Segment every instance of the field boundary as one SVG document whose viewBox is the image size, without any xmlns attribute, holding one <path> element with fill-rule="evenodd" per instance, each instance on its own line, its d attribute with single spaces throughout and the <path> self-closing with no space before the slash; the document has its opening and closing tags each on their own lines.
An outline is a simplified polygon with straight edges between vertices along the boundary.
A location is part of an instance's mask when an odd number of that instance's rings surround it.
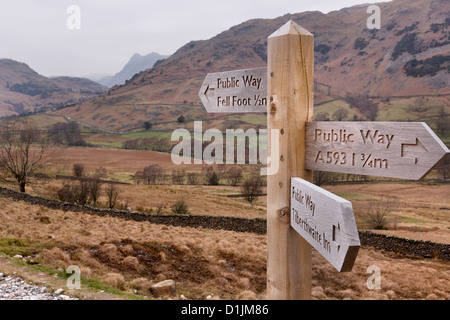
<svg viewBox="0 0 450 320">
<path fill-rule="evenodd" d="M 258 234 L 266 234 L 267 228 L 267 224 L 265 219 L 257 218 L 253 219 L 234 217 L 191 215 L 152 215 L 122 210 L 97 208 L 91 206 L 74 204 L 41 197 L 19 192 L 5 187 L 0 187 L 0 197 L 12 199 L 16 201 L 22 201 L 34 205 L 40 205 L 52 209 L 76 212 L 81 212 L 93 215 L 114 217 L 127 220 L 172 226 L 224 230 L 238 232 L 246 232 Z M 379 234 L 368 231 L 359 231 L 361 245 L 402 255 L 418 258 L 438 258 L 446 261 L 450 261 L 450 245 L 426 241 L 407 239 Z"/>
</svg>

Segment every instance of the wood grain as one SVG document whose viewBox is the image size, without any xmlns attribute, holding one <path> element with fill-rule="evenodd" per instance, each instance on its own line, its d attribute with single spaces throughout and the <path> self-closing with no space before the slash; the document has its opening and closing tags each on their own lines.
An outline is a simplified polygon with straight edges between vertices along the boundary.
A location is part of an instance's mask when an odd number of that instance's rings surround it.
<svg viewBox="0 0 450 320">
<path fill-rule="evenodd" d="M 311 299 L 311 247 L 295 230 L 290 227 L 289 211 L 290 199 L 290 177 L 300 177 L 306 180 L 312 181 L 312 172 L 305 169 L 305 135 L 306 123 L 313 120 L 313 96 L 314 42 L 313 35 L 291 20 L 268 38 L 268 131 L 276 130 L 280 133 L 278 145 L 273 145 L 269 138 L 269 150 L 279 149 L 280 158 L 279 169 L 276 174 L 268 176 L 267 182 L 268 266 L 267 299 L 298 300 L 296 299 Z"/>
</svg>

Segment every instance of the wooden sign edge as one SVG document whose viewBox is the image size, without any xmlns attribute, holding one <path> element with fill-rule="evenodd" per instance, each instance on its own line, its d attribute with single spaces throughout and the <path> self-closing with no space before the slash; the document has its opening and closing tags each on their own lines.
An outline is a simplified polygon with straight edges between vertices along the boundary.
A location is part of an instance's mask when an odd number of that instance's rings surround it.
<svg viewBox="0 0 450 320">
<path fill-rule="evenodd" d="M 337 265 L 329 260 L 325 257 L 322 257 L 326 260 L 339 272 L 351 272 L 355 263 L 361 244 L 354 214 L 352 202 L 337 195 L 310 182 L 298 177 L 291 177 L 290 182 L 290 192 L 292 192 L 292 181 L 297 181 L 318 192 L 320 192 L 325 196 L 330 198 L 337 203 L 340 207 L 342 218 L 344 221 L 344 229 L 342 230 L 345 234 L 349 235 L 345 245 L 347 248 L 346 254 L 341 264 Z M 299 236 L 303 237 L 292 225 L 292 217 L 289 217 L 289 223 Z M 348 217 L 351 217 L 351 223 L 345 223 Z M 292 208 L 290 205 L 290 215 L 292 212 Z M 291 195 L 289 199 L 293 199 Z"/>
<path fill-rule="evenodd" d="M 417 122 L 395 121 L 390 122 L 388 121 L 312 121 L 306 123 L 306 132 L 312 131 L 310 125 L 323 124 L 329 125 L 336 124 L 373 124 L 388 125 L 411 126 L 411 130 L 415 126 L 420 126 L 419 130 L 423 130 L 430 138 L 436 149 L 439 148 L 440 153 L 432 153 L 434 164 L 427 169 L 427 171 L 422 171 L 420 176 L 406 177 L 395 172 L 381 175 L 376 173 L 372 174 L 356 173 L 352 172 L 346 168 L 343 169 L 339 168 L 318 168 L 306 160 L 309 157 L 307 152 L 305 156 L 305 164 L 306 169 L 313 171 L 353 174 L 358 174 L 370 176 L 383 177 L 415 181 L 420 181 L 425 177 L 443 161 L 446 156 L 450 154 L 450 150 L 442 141 L 426 122 Z M 308 136 L 307 134 L 305 144 L 310 146 L 313 142 L 308 141 Z"/>
<path fill-rule="evenodd" d="M 244 73 L 247 72 L 249 73 L 256 70 L 261 73 L 266 75 L 266 90 L 261 90 L 266 92 L 265 98 L 267 99 L 267 86 L 268 78 L 267 73 L 268 67 L 255 67 L 257 68 L 239 69 L 227 71 L 222 71 L 207 73 L 198 92 L 198 96 L 201 101 L 203 106 L 208 113 L 220 113 L 224 114 L 233 113 L 243 113 L 256 114 L 267 113 L 267 105 L 263 107 L 264 106 L 257 106 L 259 107 L 252 106 L 250 111 L 244 107 L 235 109 L 236 110 L 227 110 L 223 111 L 216 108 L 218 107 L 209 108 L 205 92 L 206 88 L 209 84 L 207 81 L 209 77 L 213 77 L 219 74 L 228 74 L 233 75 L 231 74 L 240 72 Z M 261 110 L 258 108 L 261 107 Z"/>
</svg>

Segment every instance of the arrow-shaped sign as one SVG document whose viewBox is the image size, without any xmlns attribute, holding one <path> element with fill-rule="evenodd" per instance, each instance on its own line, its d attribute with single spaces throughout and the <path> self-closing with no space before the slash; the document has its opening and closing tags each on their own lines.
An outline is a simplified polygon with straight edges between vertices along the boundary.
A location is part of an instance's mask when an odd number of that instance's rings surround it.
<svg viewBox="0 0 450 320">
<path fill-rule="evenodd" d="M 257 68 L 255 69 L 250 69 L 213 73 L 208 74 L 199 92 L 199 96 L 208 113 L 260 113 L 267 112 L 267 68 Z"/>
<path fill-rule="evenodd" d="M 311 122 L 307 124 L 306 143 L 306 168 L 312 170 L 357 174 L 415 180 L 419 180 L 432 170 L 450 151 L 429 127 L 426 123 L 415 122 Z"/>
<path fill-rule="evenodd" d="M 348 201 L 333 194 L 313 184 L 299 178 L 291 178 L 291 226 L 310 244 L 340 272 L 351 271 L 360 247 L 360 242 L 356 225 L 354 218 L 352 204 Z"/>
</svg>

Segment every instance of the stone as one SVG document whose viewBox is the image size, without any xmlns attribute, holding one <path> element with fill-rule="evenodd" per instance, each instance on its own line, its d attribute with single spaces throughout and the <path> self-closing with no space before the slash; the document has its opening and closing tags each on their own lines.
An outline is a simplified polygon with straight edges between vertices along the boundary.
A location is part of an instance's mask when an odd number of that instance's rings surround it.
<svg viewBox="0 0 450 320">
<path fill-rule="evenodd" d="M 61 288 L 59 289 L 57 289 L 54 293 L 54 294 L 59 295 L 60 295 L 65 291 Z"/>
<path fill-rule="evenodd" d="M 174 280 L 165 280 L 152 285 L 150 289 L 153 294 L 154 295 L 159 297 L 167 295 L 172 296 L 176 295 L 176 284 Z"/>
</svg>

